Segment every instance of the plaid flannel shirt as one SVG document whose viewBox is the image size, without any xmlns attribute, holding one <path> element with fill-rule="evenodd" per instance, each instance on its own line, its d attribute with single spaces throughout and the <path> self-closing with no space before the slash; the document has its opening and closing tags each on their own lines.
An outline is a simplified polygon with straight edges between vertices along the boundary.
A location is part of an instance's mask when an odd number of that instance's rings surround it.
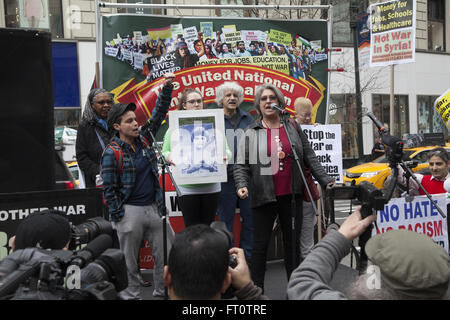
<svg viewBox="0 0 450 320">
<path fill-rule="evenodd" d="M 116 147 L 110 144 L 106 147 L 102 156 L 102 169 L 101 174 L 103 181 L 103 190 L 110 214 L 110 221 L 117 222 L 123 218 L 124 214 L 124 210 L 123 206 L 127 201 L 131 195 L 134 189 L 136 177 L 135 167 L 132 160 L 131 155 L 132 150 L 130 145 L 122 141 L 116 135 L 111 139 L 116 141 L 122 149 L 123 153 L 123 165 L 121 173 L 119 177 L 119 165 L 116 160 L 114 152 L 109 146 Z M 151 124 L 144 130 L 139 133 L 148 140 L 150 146 L 144 146 L 145 155 L 149 162 L 153 175 L 153 183 L 155 190 L 155 201 L 158 206 L 160 216 L 163 216 L 163 199 L 162 190 L 159 183 L 159 177 L 156 152 L 151 148 L 153 141 L 150 132 L 155 135 L 165 118 L 169 108 L 172 97 L 172 92 L 173 86 L 169 87 L 163 87 L 156 102 L 156 105 L 149 120 Z M 142 142 L 141 135 L 138 139 Z"/>
</svg>

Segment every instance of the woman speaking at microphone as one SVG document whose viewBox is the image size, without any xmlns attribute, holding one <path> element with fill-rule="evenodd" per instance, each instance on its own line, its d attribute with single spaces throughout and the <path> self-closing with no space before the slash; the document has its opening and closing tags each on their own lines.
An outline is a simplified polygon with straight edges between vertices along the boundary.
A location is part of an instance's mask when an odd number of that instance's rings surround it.
<svg viewBox="0 0 450 320">
<path fill-rule="evenodd" d="M 283 235 L 284 255 L 286 273 L 288 280 L 293 270 L 300 264 L 299 240 L 302 218 L 302 204 L 304 189 L 304 183 L 297 165 L 292 157 L 292 150 L 286 133 L 288 133 L 298 155 L 302 169 L 305 165 L 310 168 L 313 175 L 323 187 L 335 180 L 328 176 L 319 162 L 307 138 L 295 121 L 288 121 L 287 127 L 282 123 L 280 113 L 273 105 L 282 109 L 286 106 L 284 97 L 278 88 L 270 84 L 265 84 L 258 87 L 255 95 L 254 106 L 261 118 L 247 128 L 254 131 L 251 137 L 258 137 L 257 141 L 247 141 L 245 145 L 245 158 L 238 160 L 234 167 L 234 176 L 238 195 L 242 200 L 250 196 L 253 213 L 254 235 L 253 249 L 250 267 L 252 278 L 255 284 L 264 289 L 264 281 L 267 251 L 269 244 L 275 219 L 278 215 Z M 291 223 L 291 198 L 295 196 L 295 233 L 292 232 Z M 271 162 L 263 161 L 264 157 L 269 157 Z M 259 156 L 255 158 L 254 151 Z M 257 159 L 256 163 L 251 159 Z M 292 246 L 296 247 L 294 252 Z"/>
</svg>

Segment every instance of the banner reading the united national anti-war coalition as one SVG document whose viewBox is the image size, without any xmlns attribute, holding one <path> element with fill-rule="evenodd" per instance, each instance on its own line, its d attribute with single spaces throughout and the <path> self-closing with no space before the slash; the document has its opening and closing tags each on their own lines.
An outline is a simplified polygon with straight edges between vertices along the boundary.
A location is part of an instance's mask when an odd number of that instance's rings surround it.
<svg viewBox="0 0 450 320">
<path fill-rule="evenodd" d="M 370 63 L 370 67 L 415 62 L 415 42 L 416 0 L 397 0 L 373 4 L 369 7 L 370 19 L 371 40 Z"/>
<path fill-rule="evenodd" d="M 313 103 L 313 121 L 323 123 L 325 119 L 328 75 L 327 68 L 327 22 L 322 20 L 308 21 L 284 21 L 235 18 L 182 18 L 139 15 L 110 15 L 102 17 L 102 41 L 103 51 L 101 65 L 102 86 L 115 94 L 115 100 L 121 102 L 135 102 L 137 106 L 136 114 L 141 125 L 150 116 L 161 87 L 163 74 L 167 72 L 176 73 L 171 109 L 175 109 L 185 88 L 198 89 L 203 95 L 207 107 L 214 107 L 215 95 L 215 88 L 226 81 L 237 81 L 244 89 L 244 98 L 243 109 L 254 114 L 253 102 L 256 88 L 260 85 L 270 83 L 278 87 L 286 98 L 287 110 L 294 114 L 294 102 L 297 97 L 308 97 Z M 161 139 L 161 131 L 156 138 Z"/>
</svg>

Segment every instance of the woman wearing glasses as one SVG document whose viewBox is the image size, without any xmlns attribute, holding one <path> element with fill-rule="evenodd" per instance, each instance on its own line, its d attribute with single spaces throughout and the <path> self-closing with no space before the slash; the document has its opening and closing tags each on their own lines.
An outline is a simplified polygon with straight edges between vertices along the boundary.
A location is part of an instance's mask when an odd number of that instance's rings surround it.
<svg viewBox="0 0 450 320">
<path fill-rule="evenodd" d="M 77 131 L 76 148 L 76 156 L 79 168 L 84 175 L 85 186 L 88 188 L 96 186 L 95 181 L 96 175 L 100 173 L 100 161 L 104 149 L 109 143 L 112 134 L 107 125 L 107 119 L 108 113 L 113 104 L 113 95 L 104 89 L 98 88 L 90 91 L 88 95 L 80 124 Z"/>
<path fill-rule="evenodd" d="M 250 269 L 254 283 L 264 289 L 264 281 L 267 251 L 269 244 L 275 219 L 278 214 L 283 236 L 285 268 L 288 280 L 293 270 L 300 264 L 298 244 L 302 220 L 302 205 L 304 184 L 297 166 L 292 159 L 292 150 L 286 134 L 288 132 L 298 155 L 302 166 L 307 165 L 316 179 L 323 187 L 334 181 L 328 176 L 320 164 L 305 135 L 294 122 L 289 121 L 286 129 L 281 122 L 281 117 L 279 112 L 271 108 L 272 103 L 284 109 L 286 105 L 284 97 L 278 88 L 270 84 L 265 84 L 257 88 L 255 96 L 254 106 L 261 118 L 247 128 L 247 132 L 253 130 L 253 134 L 245 134 L 250 137 L 245 146 L 245 159 L 238 160 L 234 167 L 234 175 L 238 196 L 243 199 L 250 196 L 253 214 L 254 236 L 253 248 Z M 294 226 L 295 230 L 293 240 L 291 224 L 291 200 L 294 195 L 296 202 Z"/>
<path fill-rule="evenodd" d="M 221 188 L 221 183 L 208 183 L 202 184 L 179 185 L 180 194 L 178 200 L 179 205 L 183 215 L 184 223 L 186 227 L 197 224 L 205 224 L 210 225 L 215 219 Z M 196 127 L 194 126 L 186 144 L 195 148 L 192 152 L 202 152 L 202 162 L 195 162 L 193 158 L 187 163 L 176 163 L 171 155 L 170 136 L 170 130 L 167 130 L 164 140 L 162 153 L 172 165 L 180 165 L 186 174 L 196 171 L 210 171 L 215 169 L 214 163 L 209 163 L 204 161 L 204 151 L 212 149 L 208 146 L 210 135 L 210 128 L 200 126 Z M 183 92 L 178 106 L 178 110 L 203 110 L 203 98 L 200 92 L 196 90 L 188 88 Z M 230 159 L 231 155 L 227 147 L 227 157 Z M 183 141 L 179 141 L 182 148 L 183 146 Z"/>
</svg>

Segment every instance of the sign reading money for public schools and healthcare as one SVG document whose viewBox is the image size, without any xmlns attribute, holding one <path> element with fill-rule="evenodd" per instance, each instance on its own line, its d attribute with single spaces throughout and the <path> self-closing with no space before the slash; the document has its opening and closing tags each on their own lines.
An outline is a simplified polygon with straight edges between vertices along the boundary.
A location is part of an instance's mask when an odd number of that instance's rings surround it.
<svg viewBox="0 0 450 320">
<path fill-rule="evenodd" d="M 415 62 L 415 48 L 416 0 L 396 0 L 373 4 L 369 7 L 371 39 L 370 62 L 370 67 Z"/>
<path fill-rule="evenodd" d="M 328 40 L 326 20 L 304 21 L 284 21 L 235 18 L 182 18 L 139 15 L 110 15 L 102 17 L 102 41 L 103 46 L 102 65 L 102 86 L 115 94 L 115 100 L 119 102 L 134 102 L 137 106 L 136 114 L 140 124 L 150 117 L 162 84 L 162 75 L 168 72 L 176 73 L 171 109 L 175 109 L 185 88 L 194 88 L 202 93 L 207 108 L 215 107 L 215 88 L 226 81 L 237 81 L 244 89 L 244 102 L 241 108 L 254 114 L 253 102 L 256 88 L 260 85 L 269 83 L 279 88 L 286 98 L 287 109 L 290 113 L 294 113 L 293 103 L 297 97 L 308 97 L 313 103 L 313 121 L 323 123 L 325 119 L 328 76 L 326 47 Z M 157 139 L 161 138 L 162 134 L 158 132 Z"/>
</svg>

